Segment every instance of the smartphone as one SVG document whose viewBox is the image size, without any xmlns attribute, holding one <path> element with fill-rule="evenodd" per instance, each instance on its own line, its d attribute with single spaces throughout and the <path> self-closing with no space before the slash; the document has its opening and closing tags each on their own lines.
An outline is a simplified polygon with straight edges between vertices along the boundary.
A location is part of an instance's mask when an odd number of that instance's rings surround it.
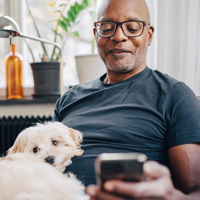
<svg viewBox="0 0 200 200">
<path fill-rule="evenodd" d="M 95 167 L 96 179 L 97 183 L 101 189 L 103 189 L 103 185 L 105 181 L 112 179 L 119 179 L 125 181 L 132 182 L 136 182 L 144 180 L 143 167 L 144 162 L 147 160 L 147 156 L 145 154 L 139 153 L 103 153 L 98 156 L 95 161 Z"/>
</svg>

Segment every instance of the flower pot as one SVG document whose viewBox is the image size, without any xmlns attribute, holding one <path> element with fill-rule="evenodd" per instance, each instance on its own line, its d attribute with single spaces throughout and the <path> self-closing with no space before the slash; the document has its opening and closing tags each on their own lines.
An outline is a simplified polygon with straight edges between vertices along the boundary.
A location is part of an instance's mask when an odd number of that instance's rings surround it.
<svg viewBox="0 0 200 200">
<path fill-rule="evenodd" d="M 98 78 L 104 74 L 105 72 L 106 74 L 106 68 L 103 62 L 99 56 L 100 55 L 94 54 L 87 54 L 89 55 L 85 55 L 75 56 L 77 72 L 80 84 L 81 83 L 83 83 L 91 81 Z"/>
<path fill-rule="evenodd" d="M 39 62 L 35 63 L 32 63 L 30 64 L 32 69 L 33 74 L 34 86 L 34 92 L 33 96 L 34 98 L 39 97 L 51 97 L 55 96 L 59 97 L 60 95 L 60 63 L 58 62 Z"/>
</svg>

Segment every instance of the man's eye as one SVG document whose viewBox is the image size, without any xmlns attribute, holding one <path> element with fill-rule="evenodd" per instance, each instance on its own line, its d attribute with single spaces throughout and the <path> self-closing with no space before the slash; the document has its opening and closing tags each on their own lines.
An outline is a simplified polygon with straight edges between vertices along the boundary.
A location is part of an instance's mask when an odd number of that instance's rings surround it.
<svg viewBox="0 0 200 200">
<path fill-rule="evenodd" d="M 139 27 L 135 26 L 127 26 L 126 29 L 130 32 L 135 32 L 139 30 Z"/>
<path fill-rule="evenodd" d="M 142 29 L 142 24 L 136 23 L 126 23 L 125 25 L 124 23 L 124 28 L 128 30 L 130 32 L 134 32 L 138 31 Z"/>
<path fill-rule="evenodd" d="M 38 152 L 38 148 L 36 147 L 34 148 L 33 149 L 33 153 L 37 153 Z"/>
<path fill-rule="evenodd" d="M 59 144 L 59 142 L 57 141 L 52 141 L 52 143 L 53 145 L 58 146 Z"/>
<path fill-rule="evenodd" d="M 112 29 L 105 29 L 101 31 L 104 33 L 109 32 L 114 30 Z"/>
<path fill-rule="evenodd" d="M 114 27 L 112 25 L 108 24 L 103 24 L 103 25 L 99 27 L 101 32 L 104 33 L 110 32 L 114 30 Z"/>
<path fill-rule="evenodd" d="M 130 28 L 128 28 L 128 31 L 133 32 L 139 31 L 138 30 Z"/>
</svg>

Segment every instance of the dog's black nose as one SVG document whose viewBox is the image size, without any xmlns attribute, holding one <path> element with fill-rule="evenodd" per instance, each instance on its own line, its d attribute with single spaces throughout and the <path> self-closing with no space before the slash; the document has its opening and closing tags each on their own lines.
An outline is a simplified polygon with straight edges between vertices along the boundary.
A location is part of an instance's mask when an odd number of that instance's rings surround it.
<svg viewBox="0 0 200 200">
<path fill-rule="evenodd" d="M 45 158 L 45 161 L 51 164 L 53 164 L 55 159 L 55 157 L 53 156 L 47 156 L 49 157 Z"/>
</svg>

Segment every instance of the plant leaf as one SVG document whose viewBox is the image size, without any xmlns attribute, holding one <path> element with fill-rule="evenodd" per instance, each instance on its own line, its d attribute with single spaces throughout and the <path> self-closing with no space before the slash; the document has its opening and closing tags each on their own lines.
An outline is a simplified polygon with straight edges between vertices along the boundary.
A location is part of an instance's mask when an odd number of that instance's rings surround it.
<svg viewBox="0 0 200 200">
<path fill-rule="evenodd" d="M 56 11 L 53 11 L 53 13 L 60 13 L 62 11 L 58 10 L 54 10 Z"/>
<path fill-rule="evenodd" d="M 76 2 L 74 5 L 74 9 L 76 16 L 80 11 L 80 5 Z"/>
<path fill-rule="evenodd" d="M 67 18 L 63 15 L 62 16 L 62 20 L 60 21 L 63 21 L 63 24 L 64 22 L 67 27 L 71 27 L 71 25 L 69 19 Z"/>
<path fill-rule="evenodd" d="M 70 9 L 67 14 L 68 14 L 68 17 L 70 21 L 74 22 L 76 17 L 76 16 L 73 6 L 70 6 Z"/>
<path fill-rule="evenodd" d="M 63 21 L 60 21 L 59 25 L 66 31 L 64 32 L 68 32 L 68 31 L 67 27 Z"/>
<path fill-rule="evenodd" d="M 58 35 L 59 37 L 60 35 L 60 37 L 63 41 L 63 36 L 59 33 L 52 29 L 52 31 Z"/>
<path fill-rule="evenodd" d="M 79 32 L 77 31 L 75 31 L 70 34 L 77 37 L 79 37 Z"/>
<path fill-rule="evenodd" d="M 72 22 L 76 21 L 75 20 L 74 13 L 71 8 L 70 9 L 67 14 L 68 15 L 68 19 Z"/>
<path fill-rule="evenodd" d="M 51 7 L 54 7 L 56 3 L 56 1 L 55 1 L 51 3 L 49 1 L 48 5 Z"/>
<path fill-rule="evenodd" d="M 91 5 L 91 1 L 89 0 L 83 0 L 82 5 L 83 3 L 84 7 L 90 7 Z"/>
</svg>

